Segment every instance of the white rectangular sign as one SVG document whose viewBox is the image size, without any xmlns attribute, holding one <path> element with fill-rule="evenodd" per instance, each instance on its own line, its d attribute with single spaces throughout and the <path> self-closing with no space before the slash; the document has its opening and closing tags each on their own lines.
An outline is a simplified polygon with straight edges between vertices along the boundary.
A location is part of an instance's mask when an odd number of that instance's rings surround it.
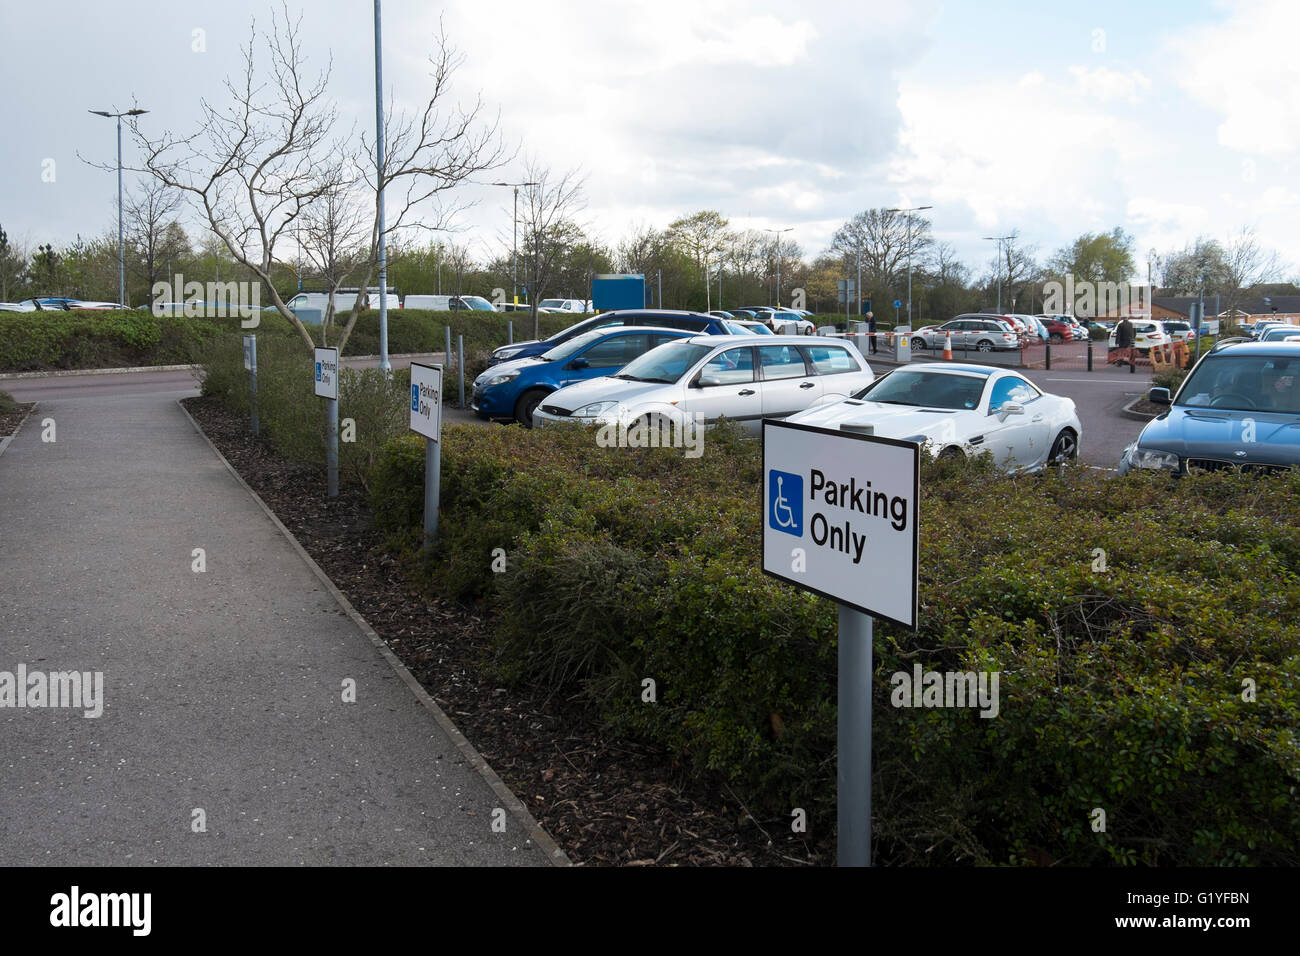
<svg viewBox="0 0 1300 956">
<path fill-rule="evenodd" d="M 435 442 L 440 440 L 441 414 L 442 403 L 441 398 L 443 367 L 436 365 L 427 365 L 412 363 L 410 367 L 411 379 L 409 429 Z"/>
<path fill-rule="evenodd" d="M 763 572 L 856 609 L 914 629 L 917 616 L 917 506 L 919 498 L 919 446 L 914 443 L 771 420 L 763 420 L 764 519 L 763 524 Z"/>
<path fill-rule="evenodd" d="M 316 348 L 314 354 L 314 370 L 315 396 L 338 399 L 338 381 L 339 371 L 338 352 L 337 348 Z"/>
<path fill-rule="evenodd" d="M 253 344 L 254 340 L 252 336 L 247 335 L 243 337 L 244 359 L 244 369 L 247 371 L 254 371 Z"/>
</svg>

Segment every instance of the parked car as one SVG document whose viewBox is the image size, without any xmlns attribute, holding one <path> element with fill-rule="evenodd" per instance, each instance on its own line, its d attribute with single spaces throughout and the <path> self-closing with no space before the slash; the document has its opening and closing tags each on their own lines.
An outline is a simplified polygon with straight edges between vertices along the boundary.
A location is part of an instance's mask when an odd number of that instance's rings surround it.
<svg viewBox="0 0 1300 956">
<path fill-rule="evenodd" d="M 1041 323 L 1047 328 L 1051 342 L 1059 343 L 1073 341 L 1077 338 L 1074 325 L 1061 319 L 1053 318 L 1040 318 Z"/>
<path fill-rule="evenodd" d="M 1132 321 L 1135 339 L 1134 347 L 1143 354 L 1147 354 L 1152 347 L 1162 347 L 1170 344 L 1170 337 L 1164 330 L 1163 322 L 1159 321 L 1145 320 L 1140 319 Z M 1118 329 L 1117 326 L 1110 330 L 1108 341 L 1108 348 L 1112 349 L 1116 347 Z"/>
<path fill-rule="evenodd" d="M 119 303 L 107 301 L 99 301 L 81 300 L 69 305 L 69 310 L 92 310 L 96 311 L 119 310 L 131 310 L 130 306 Z"/>
<path fill-rule="evenodd" d="M 462 310 L 485 311 L 496 311 L 488 300 L 480 296 L 472 295 L 441 295 L 407 294 L 403 304 L 405 308 L 439 311 L 457 311 Z M 377 303 L 377 296 L 372 296 Z"/>
<path fill-rule="evenodd" d="M 1013 350 L 1019 348 L 1019 336 L 1007 322 L 987 316 L 963 316 L 937 326 L 927 326 L 914 332 L 911 341 L 911 348 L 920 351 L 931 349 L 942 350 L 945 346 L 949 332 L 952 336 L 952 345 L 955 350 L 974 350 L 984 352 L 999 350 Z"/>
<path fill-rule="evenodd" d="M 812 335 L 815 331 L 815 324 L 797 312 L 790 310 L 775 310 L 761 317 L 763 318 L 775 334 L 793 334 Z"/>
<path fill-rule="evenodd" d="M 573 325 L 543 340 L 531 340 L 500 347 L 494 350 L 490 364 L 541 354 L 577 335 L 599 328 L 629 325 L 675 328 L 697 333 L 716 334 L 734 334 L 720 318 L 699 313 L 667 310 L 617 310 L 603 313 Z"/>
<path fill-rule="evenodd" d="M 739 422 L 748 430 L 758 432 L 764 417 L 782 418 L 811 407 L 845 398 L 873 380 L 872 371 L 855 348 L 844 341 L 804 336 L 775 336 L 760 340 L 748 335 L 719 337 L 697 336 L 660 346 L 632 362 L 615 376 L 587 381 L 559 390 L 544 400 L 534 413 L 535 425 L 553 425 L 565 423 L 632 425 L 639 421 L 683 427 L 698 413 L 706 423 L 726 419 Z"/>
<path fill-rule="evenodd" d="M 1138 469 L 1167 471 L 1174 474 L 1229 469 L 1272 471 L 1300 466 L 1300 342 L 1240 342 L 1218 347 L 1203 356 L 1171 398 L 1168 388 L 1153 387 L 1148 394 L 1149 401 L 1170 408 L 1145 425 L 1137 440 L 1125 448 L 1118 465 L 1121 475 Z"/>
<path fill-rule="evenodd" d="M 875 435 L 919 443 L 931 456 L 952 458 L 990 453 L 998 467 L 1012 472 L 1033 471 L 1077 457 L 1082 428 L 1073 400 L 1044 392 L 1014 370 L 978 365 L 944 363 L 915 364 L 894 370 L 847 399 L 793 415 L 790 421 L 826 428 L 850 429 L 871 426 Z"/>
<path fill-rule="evenodd" d="M 1176 320 L 1161 320 L 1165 331 L 1169 336 L 1171 342 L 1180 342 L 1187 343 L 1193 340 L 1195 333 L 1190 323 Z"/>
<path fill-rule="evenodd" d="M 480 417 L 488 419 L 512 418 L 527 427 L 532 427 L 534 409 L 548 394 L 583 380 L 614 374 L 635 358 L 671 340 L 692 337 L 693 332 L 670 328 L 620 326 L 592 330 L 571 338 L 539 356 L 513 360 L 492 366 L 474 380 L 470 407 Z"/>
<path fill-rule="evenodd" d="M 1039 318 L 1035 316 L 1026 314 L 1010 314 L 1010 318 L 1018 320 L 1025 326 L 1031 342 L 1035 340 L 1046 342 L 1050 340 L 1050 334 Z"/>
<path fill-rule="evenodd" d="M 732 313 L 724 310 L 710 310 L 707 314 L 720 318 L 730 320 L 737 317 Z"/>
<path fill-rule="evenodd" d="M 1273 320 L 1267 320 L 1255 323 L 1251 334 L 1254 339 L 1261 340 L 1266 333 L 1275 328 L 1288 325 L 1289 323 Z"/>
<path fill-rule="evenodd" d="M 1287 324 L 1285 325 L 1278 325 L 1266 330 L 1258 340 L 1262 342 L 1267 342 L 1286 341 L 1292 336 L 1300 336 L 1300 326 Z"/>
<path fill-rule="evenodd" d="M 17 303 L 5 302 L 0 302 L 0 311 L 14 311 L 16 312 L 27 311 Z"/>
<path fill-rule="evenodd" d="M 590 300 L 556 298 L 542 299 L 538 304 L 539 310 L 546 309 L 556 312 L 589 313 L 594 311 Z"/>
<path fill-rule="evenodd" d="M 39 297 L 24 299 L 17 303 L 20 311 L 65 311 L 75 306 L 80 300 L 63 297 Z"/>
<path fill-rule="evenodd" d="M 774 334 L 770 328 L 764 323 L 760 321 L 737 318 L 733 320 L 730 324 L 740 326 L 750 332 L 761 335 L 770 335 Z"/>
</svg>

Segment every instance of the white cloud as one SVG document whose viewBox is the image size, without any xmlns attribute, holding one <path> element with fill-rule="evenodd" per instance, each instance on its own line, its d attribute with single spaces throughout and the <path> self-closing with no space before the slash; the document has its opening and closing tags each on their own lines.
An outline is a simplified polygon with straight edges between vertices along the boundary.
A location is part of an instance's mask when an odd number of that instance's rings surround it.
<svg viewBox="0 0 1300 956">
<path fill-rule="evenodd" d="M 1120 72 L 1103 67 L 1091 69 L 1078 65 L 1069 67 L 1068 71 L 1075 79 L 1076 90 L 1084 96 L 1103 102 L 1114 100 L 1123 100 L 1131 104 L 1137 104 L 1151 88 L 1151 80 L 1139 71 Z"/>
<path fill-rule="evenodd" d="M 1295 53 L 1295 41 L 1300 32 L 1300 6 L 1292 0 L 1238 0 L 1227 6 L 1232 12 L 1225 20 L 1183 30 L 1168 40 L 1164 52 L 1156 58 L 1191 98 L 1223 117 L 1217 128 L 1217 141 L 1225 147 L 1244 152 L 1265 155 L 1289 154 L 1300 148 L 1300 60 Z"/>
</svg>

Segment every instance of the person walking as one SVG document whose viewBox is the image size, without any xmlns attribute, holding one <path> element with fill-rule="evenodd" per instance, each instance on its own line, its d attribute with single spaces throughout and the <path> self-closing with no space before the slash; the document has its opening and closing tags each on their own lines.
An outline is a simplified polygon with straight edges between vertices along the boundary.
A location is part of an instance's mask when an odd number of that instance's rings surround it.
<svg viewBox="0 0 1300 956">
<path fill-rule="evenodd" d="M 877 328 L 876 322 L 873 311 L 867 311 L 866 318 L 868 327 L 870 354 L 876 354 L 877 350 L 876 332 Z"/>
<path fill-rule="evenodd" d="M 1116 327 L 1116 350 L 1120 354 L 1116 361 L 1121 363 L 1126 358 L 1130 364 L 1134 362 L 1133 349 L 1135 341 L 1135 332 L 1134 327 L 1128 316 L 1125 316 Z"/>
</svg>

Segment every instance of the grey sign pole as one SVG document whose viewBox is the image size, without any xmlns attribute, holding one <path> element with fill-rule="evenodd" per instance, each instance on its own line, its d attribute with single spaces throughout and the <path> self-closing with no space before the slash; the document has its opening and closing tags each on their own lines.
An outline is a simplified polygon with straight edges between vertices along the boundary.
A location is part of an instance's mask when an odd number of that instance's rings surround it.
<svg viewBox="0 0 1300 956">
<path fill-rule="evenodd" d="M 513 344 L 513 324 L 512 320 L 508 320 L 507 325 L 508 344 Z"/>
<path fill-rule="evenodd" d="M 450 364 L 452 358 L 451 347 L 451 335 L 449 325 L 444 325 L 445 338 L 444 361 L 443 363 L 444 367 Z"/>
<path fill-rule="evenodd" d="M 258 410 L 257 359 L 255 334 L 249 334 L 250 374 L 251 422 L 252 433 L 256 438 L 260 433 Z"/>
<path fill-rule="evenodd" d="M 339 430 L 338 399 L 327 399 L 327 496 L 331 498 L 338 497 L 339 491 L 338 473 L 339 453 Z"/>
<path fill-rule="evenodd" d="M 438 527 L 438 512 L 440 497 L 440 442 L 426 437 L 425 459 L 424 530 L 425 545 L 429 546 L 436 542 Z"/>
<path fill-rule="evenodd" d="M 459 406 L 464 409 L 465 405 L 464 355 L 463 335 L 457 335 L 457 362 L 459 382 Z"/>
<path fill-rule="evenodd" d="M 840 605 L 838 641 L 838 744 L 837 789 L 838 865 L 842 867 L 867 867 L 871 860 L 871 766 L 873 623 L 872 617 L 848 606 Z"/>
</svg>

